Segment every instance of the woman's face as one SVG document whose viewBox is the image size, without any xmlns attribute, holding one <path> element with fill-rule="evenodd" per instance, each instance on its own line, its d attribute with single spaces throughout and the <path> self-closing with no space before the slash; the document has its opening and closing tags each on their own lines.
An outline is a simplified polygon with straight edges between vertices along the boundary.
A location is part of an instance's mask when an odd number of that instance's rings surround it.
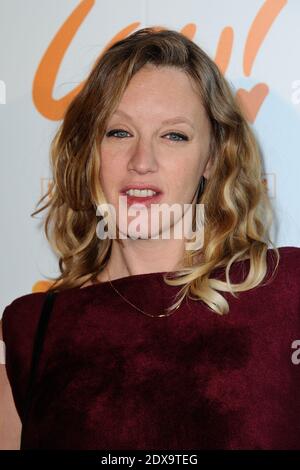
<svg viewBox="0 0 300 470">
<path fill-rule="evenodd" d="M 210 137 L 210 126 L 205 110 L 190 78 L 182 71 L 173 67 L 158 67 L 147 65 L 134 75 L 125 91 L 117 109 L 110 118 L 100 147 L 101 161 L 100 180 L 107 202 L 113 205 L 116 211 L 117 225 L 121 231 L 120 222 L 124 216 L 128 224 L 134 219 L 128 212 L 129 208 L 120 203 L 120 195 L 124 197 L 124 188 L 140 184 L 147 188 L 154 186 L 161 191 L 157 199 L 152 199 L 152 204 L 182 205 L 192 203 L 202 175 L 208 178 L 211 160 L 208 152 Z M 150 205 L 143 212 L 148 222 L 148 229 L 141 227 L 141 233 L 150 233 L 151 226 L 150 215 Z M 152 219 L 152 235 L 164 230 L 168 221 L 163 221 L 155 230 Z M 132 199 L 126 198 L 127 203 L 132 203 Z"/>
</svg>

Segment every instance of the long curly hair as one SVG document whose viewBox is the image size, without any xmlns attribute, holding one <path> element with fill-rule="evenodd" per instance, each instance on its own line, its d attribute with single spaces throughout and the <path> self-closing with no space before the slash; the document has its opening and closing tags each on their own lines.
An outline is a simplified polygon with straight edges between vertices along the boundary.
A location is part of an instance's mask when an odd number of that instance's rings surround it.
<svg viewBox="0 0 300 470">
<path fill-rule="evenodd" d="M 38 200 L 37 207 L 47 198 L 47 202 L 39 209 L 33 212 L 31 217 L 48 208 L 44 224 L 45 235 L 59 259 L 60 276 L 55 278 L 49 290 L 62 290 L 83 285 L 86 281 L 96 282 L 97 277 L 107 264 L 111 253 L 112 238 L 100 239 L 96 233 L 97 221 L 96 210 L 98 205 L 107 203 L 99 181 L 101 159 L 99 144 L 104 135 L 107 122 L 113 111 L 117 106 L 131 78 L 146 64 L 176 67 L 190 76 L 196 85 L 211 125 L 210 154 L 212 158 L 212 172 L 196 202 L 205 206 L 205 230 L 200 263 L 198 250 L 185 250 L 182 269 L 164 275 L 164 281 L 169 285 L 183 286 L 177 294 L 177 301 L 170 307 L 170 311 L 178 307 L 186 296 L 195 300 L 201 300 L 214 312 L 221 314 L 229 312 L 229 303 L 218 291 L 229 292 L 236 297 L 238 292 L 251 289 L 261 284 L 268 271 L 267 255 L 268 245 L 272 245 L 277 261 L 273 271 L 275 274 L 279 261 L 279 251 L 270 239 L 270 229 L 274 216 L 272 206 L 262 179 L 262 164 L 258 145 L 253 134 L 229 85 L 217 66 L 199 46 L 179 32 L 158 27 L 148 27 L 139 30 L 112 45 L 98 58 L 81 90 L 71 102 L 52 141 L 50 149 L 53 184 L 47 193 Z M 233 262 L 249 259 L 249 272 L 242 282 L 235 284 L 231 282 L 229 272 Z M 215 269 L 225 272 L 225 279 L 211 277 Z"/>
</svg>

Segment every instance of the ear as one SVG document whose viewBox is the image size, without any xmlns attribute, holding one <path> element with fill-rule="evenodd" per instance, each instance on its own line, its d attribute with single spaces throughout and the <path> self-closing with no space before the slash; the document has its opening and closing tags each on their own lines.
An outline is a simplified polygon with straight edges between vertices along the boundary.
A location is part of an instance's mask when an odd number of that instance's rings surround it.
<svg viewBox="0 0 300 470">
<path fill-rule="evenodd" d="M 213 161 L 212 157 L 210 156 L 208 159 L 206 164 L 202 175 L 207 179 L 209 179 L 211 174 L 212 167 Z"/>
</svg>

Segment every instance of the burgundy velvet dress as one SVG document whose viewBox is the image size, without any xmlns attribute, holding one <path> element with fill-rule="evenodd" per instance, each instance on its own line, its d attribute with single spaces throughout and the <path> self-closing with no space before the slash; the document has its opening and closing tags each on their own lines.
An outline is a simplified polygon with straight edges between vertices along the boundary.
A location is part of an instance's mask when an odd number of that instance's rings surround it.
<svg viewBox="0 0 300 470">
<path fill-rule="evenodd" d="M 282 247 L 278 273 L 270 283 L 240 294 L 238 299 L 227 293 L 223 294 L 230 304 L 230 312 L 222 316 L 213 312 L 201 301 L 187 300 L 173 315 L 163 318 L 154 318 L 141 314 L 117 295 L 108 282 L 81 288 L 72 288 L 58 293 L 49 319 L 42 353 L 39 361 L 31 406 L 23 444 L 24 449 L 194 450 L 209 449 L 300 449 L 300 356 L 292 345 L 295 340 L 300 340 L 300 247 Z M 6 367 L 17 410 L 22 420 L 34 339 L 45 293 L 32 293 L 18 298 L 5 308 L 3 316 L 3 333 L 6 346 Z M 173 300 L 178 288 L 165 285 L 161 273 L 150 273 L 117 279 L 113 283 L 121 293 L 145 311 L 160 314 Z M 233 282 L 241 281 L 248 272 L 249 261 L 235 262 L 231 271 Z M 268 265 L 273 269 L 275 257 L 273 251 L 268 249 Z M 224 279 L 221 269 L 216 269 L 214 276 Z"/>
</svg>

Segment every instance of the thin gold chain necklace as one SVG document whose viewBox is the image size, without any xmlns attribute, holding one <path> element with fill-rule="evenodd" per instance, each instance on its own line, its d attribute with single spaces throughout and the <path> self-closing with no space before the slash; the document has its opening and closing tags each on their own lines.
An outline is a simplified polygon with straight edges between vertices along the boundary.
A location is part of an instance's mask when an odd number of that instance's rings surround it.
<svg viewBox="0 0 300 470">
<path fill-rule="evenodd" d="M 145 315 L 156 318 L 160 318 L 172 315 L 173 314 L 174 314 L 179 307 L 181 305 L 177 305 L 175 309 L 168 313 L 156 315 L 151 314 L 144 311 L 137 306 L 135 305 L 123 296 L 112 283 L 110 277 L 108 269 L 107 268 L 108 279 L 111 286 L 116 293 L 126 302 L 137 310 Z"/>
</svg>

